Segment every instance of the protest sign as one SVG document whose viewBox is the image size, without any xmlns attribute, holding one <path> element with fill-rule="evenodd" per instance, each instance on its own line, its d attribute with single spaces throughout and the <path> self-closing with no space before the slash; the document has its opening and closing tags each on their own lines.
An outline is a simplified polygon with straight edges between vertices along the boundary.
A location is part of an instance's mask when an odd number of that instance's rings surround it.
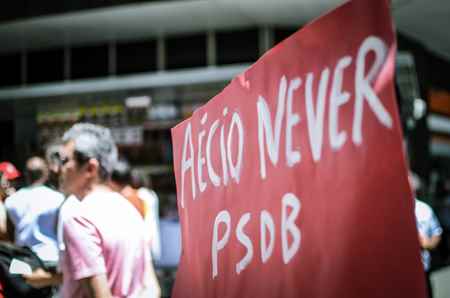
<svg viewBox="0 0 450 298">
<path fill-rule="evenodd" d="M 172 130 L 174 163 L 179 211 L 182 229 L 182 254 L 173 294 L 179 297 L 424 297 L 424 273 L 421 267 L 411 191 L 408 186 L 402 144 L 401 128 L 396 103 L 393 83 L 396 43 L 387 1 L 360 1 L 349 2 L 309 24 L 267 53 L 246 71 L 237 77 L 220 93 Z"/>
</svg>

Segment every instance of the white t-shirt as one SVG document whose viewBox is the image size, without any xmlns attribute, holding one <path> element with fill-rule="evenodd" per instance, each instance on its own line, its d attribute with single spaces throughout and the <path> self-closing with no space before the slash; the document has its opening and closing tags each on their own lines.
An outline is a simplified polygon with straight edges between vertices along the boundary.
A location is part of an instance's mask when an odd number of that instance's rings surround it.
<svg viewBox="0 0 450 298">
<path fill-rule="evenodd" d="M 44 261 L 57 262 L 59 257 L 57 242 L 56 229 L 58 210 L 64 199 L 63 194 L 43 185 L 37 185 L 23 188 L 6 199 L 5 204 L 8 214 L 15 227 L 15 244 L 21 246 L 28 246 Z"/>
<path fill-rule="evenodd" d="M 149 214 L 145 217 L 146 224 L 149 226 L 151 239 L 151 249 L 153 260 L 158 261 L 161 257 L 161 243 L 160 236 L 159 213 L 159 200 L 156 193 L 152 190 L 143 187 L 138 189 L 138 197 L 146 202 L 147 205 L 150 210 Z"/>
<path fill-rule="evenodd" d="M 415 211 L 416 221 L 417 227 L 419 232 L 425 236 L 430 237 L 437 236 L 442 234 L 442 229 L 437 218 L 436 217 L 431 207 L 425 203 L 415 198 Z M 430 268 L 431 260 L 431 256 L 429 251 L 422 249 L 421 256 L 422 254 L 422 261 L 425 269 L 427 272 Z"/>
</svg>

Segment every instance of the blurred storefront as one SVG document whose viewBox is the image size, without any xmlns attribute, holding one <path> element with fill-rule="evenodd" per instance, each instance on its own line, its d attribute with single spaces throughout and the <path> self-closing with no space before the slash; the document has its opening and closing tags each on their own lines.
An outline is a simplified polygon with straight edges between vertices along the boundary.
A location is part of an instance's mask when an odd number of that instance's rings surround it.
<svg viewBox="0 0 450 298">
<path fill-rule="evenodd" d="M 398 96 L 400 103 L 400 108 L 411 168 L 419 174 L 424 180 L 426 187 L 421 195 L 431 202 L 444 196 L 444 181 L 450 177 L 450 75 L 450 61 L 438 55 L 434 55 L 422 45 L 404 36 L 399 36 L 399 52 L 397 60 L 397 78 Z"/>
<path fill-rule="evenodd" d="M 263 53 L 298 29 L 300 22 L 289 20 L 278 25 L 256 24 L 245 16 L 240 16 L 230 20 L 213 4 L 203 1 L 152 1 L 125 5 L 115 5 L 93 9 L 89 7 L 76 9 L 68 8 L 55 14 L 42 13 L 19 15 L 24 20 L 8 19 L 0 26 L 0 37 L 9 42 L 0 50 L 0 65 L 4 66 L 0 79 L 0 110 L 7 109 L 3 131 L 9 133 L 9 141 L 2 146 L 1 159 L 13 160 L 20 168 L 31 154 L 42 154 L 46 144 L 61 135 L 72 124 L 81 121 L 93 122 L 110 127 L 121 152 L 129 159 L 134 170 L 148 175 L 161 200 L 161 216 L 174 211 L 165 208 L 175 206 L 175 183 L 172 171 L 172 156 L 170 128 L 191 115 L 194 110 L 221 91 L 233 77 L 243 71 L 259 58 Z M 13 36 L 19 32 L 25 32 L 20 38 L 22 43 L 27 45 L 25 50 Z M 209 28 L 208 20 L 216 17 L 220 19 Z M 69 43 L 60 35 L 60 31 L 71 37 Z M 193 20 L 190 15 L 200 14 L 198 20 Z M 151 20 L 149 16 L 157 16 L 159 21 Z M 112 30 L 116 30 L 114 37 L 108 37 Z M 181 11 L 183 16 L 175 20 L 173 16 L 179 16 Z M 158 27 L 150 28 L 146 21 Z M 173 19 L 164 19 L 162 14 Z M 204 9 L 211 9 L 210 14 Z M 226 10 L 231 9 L 227 3 Z"/>
</svg>

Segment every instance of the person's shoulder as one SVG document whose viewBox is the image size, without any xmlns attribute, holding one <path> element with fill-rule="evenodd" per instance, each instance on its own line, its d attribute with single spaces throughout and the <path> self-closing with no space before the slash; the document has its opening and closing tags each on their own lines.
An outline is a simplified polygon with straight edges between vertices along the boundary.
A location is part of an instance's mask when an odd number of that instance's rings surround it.
<svg viewBox="0 0 450 298">
<path fill-rule="evenodd" d="M 153 201 L 158 200 L 158 197 L 155 191 L 152 190 L 144 187 L 142 187 L 137 190 L 137 192 L 138 196 L 143 200 L 152 202 Z"/>
<path fill-rule="evenodd" d="M 64 198 L 64 195 L 60 192 L 46 185 L 42 185 L 38 187 L 39 191 L 40 191 L 48 195 L 59 199 Z"/>
<path fill-rule="evenodd" d="M 65 222 L 74 221 L 79 221 L 90 220 L 98 215 L 99 209 L 95 207 L 95 201 L 91 200 L 85 200 L 88 196 L 85 197 L 84 200 L 80 200 L 72 195 L 65 199 L 65 200 L 61 207 L 60 211 L 60 215 L 63 216 Z M 105 210 L 104 206 L 102 210 Z"/>
<path fill-rule="evenodd" d="M 111 191 L 96 191 L 89 194 L 81 200 L 80 205 L 80 209 L 82 213 L 87 214 L 93 214 L 95 215 L 97 211 L 102 212 L 106 211 L 113 212 L 113 210 L 123 208 L 123 203 L 127 201 L 125 197 L 119 193 Z"/>
<path fill-rule="evenodd" d="M 135 202 L 140 200 L 137 190 L 133 189 L 129 191 L 124 193 L 119 193 L 115 192 L 111 195 L 115 197 L 115 199 L 114 200 L 110 200 L 115 202 L 115 208 L 124 216 L 129 216 L 129 218 L 127 219 L 136 218 L 140 221 L 142 221 L 142 216 L 135 205 L 131 202 L 135 200 Z"/>
<path fill-rule="evenodd" d="M 123 198 L 123 197 L 120 193 L 113 191 L 105 191 L 101 190 L 103 191 L 96 191 L 92 192 L 82 199 L 80 204 L 85 205 L 101 203 L 108 203 L 108 201 L 103 201 L 106 199 L 112 199 Z"/>
<path fill-rule="evenodd" d="M 80 209 L 76 210 L 69 215 L 71 216 L 65 216 L 62 224 L 64 233 L 64 237 L 68 237 L 73 240 L 78 238 L 80 241 L 84 238 L 79 236 L 81 235 L 80 232 L 95 229 L 96 224 L 95 223 L 96 217 L 88 212 L 85 212 Z"/>
<path fill-rule="evenodd" d="M 120 193 L 116 193 L 126 198 L 131 197 L 133 197 L 138 198 L 139 196 L 138 191 L 135 189 L 131 187 L 125 187 Z"/>
<path fill-rule="evenodd" d="M 81 203 L 79 199 L 73 195 L 71 195 L 66 198 L 65 197 L 64 204 L 63 203 L 62 207 L 69 208 L 79 208 L 80 204 Z"/>
<path fill-rule="evenodd" d="M 17 205 L 20 205 L 24 198 L 26 198 L 28 193 L 28 189 L 27 187 L 23 187 L 6 198 L 4 204 L 6 208 L 11 208 Z"/>
<path fill-rule="evenodd" d="M 428 207 L 428 204 L 417 198 L 415 200 L 416 207 L 417 206 L 420 208 L 424 208 Z"/>
<path fill-rule="evenodd" d="M 36 192 L 56 193 L 60 193 L 59 192 L 48 186 L 44 184 L 40 184 L 42 185 L 37 185 L 29 189 Z"/>
<path fill-rule="evenodd" d="M 416 214 L 423 218 L 427 218 L 432 216 L 433 212 L 431 207 L 426 203 L 418 199 L 416 199 Z"/>
<path fill-rule="evenodd" d="M 419 208 L 430 209 L 431 209 L 431 206 L 427 203 L 419 199 L 416 199 L 416 203 Z"/>
<path fill-rule="evenodd" d="M 120 208 L 127 208 L 132 207 L 132 209 L 135 209 L 133 205 L 129 200 L 130 198 L 139 199 L 139 196 L 137 195 L 137 191 L 133 190 L 130 191 L 125 193 L 113 192 L 112 191 L 110 195 L 113 202 Z"/>
</svg>

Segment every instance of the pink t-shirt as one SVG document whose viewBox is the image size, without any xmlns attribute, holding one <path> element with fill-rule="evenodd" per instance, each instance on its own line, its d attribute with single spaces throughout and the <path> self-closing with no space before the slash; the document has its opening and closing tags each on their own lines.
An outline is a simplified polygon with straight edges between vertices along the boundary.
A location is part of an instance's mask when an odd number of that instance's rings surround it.
<svg viewBox="0 0 450 298">
<path fill-rule="evenodd" d="M 79 213 L 64 223 L 64 240 L 66 249 L 61 262 L 63 274 L 63 284 L 62 293 L 65 298 L 87 297 L 80 283 L 80 279 L 106 273 L 110 289 L 113 297 L 133 297 L 137 296 L 150 286 L 149 267 L 151 262 L 149 244 L 145 237 L 144 222 L 141 216 L 127 200 L 117 193 L 105 191 L 95 191 L 84 198 L 80 205 Z"/>
</svg>

